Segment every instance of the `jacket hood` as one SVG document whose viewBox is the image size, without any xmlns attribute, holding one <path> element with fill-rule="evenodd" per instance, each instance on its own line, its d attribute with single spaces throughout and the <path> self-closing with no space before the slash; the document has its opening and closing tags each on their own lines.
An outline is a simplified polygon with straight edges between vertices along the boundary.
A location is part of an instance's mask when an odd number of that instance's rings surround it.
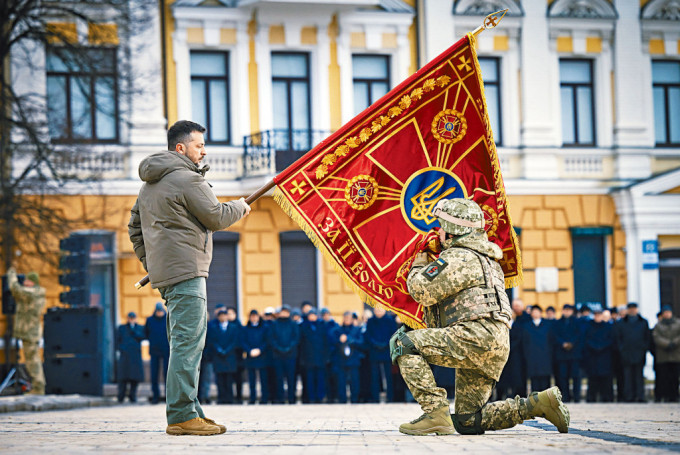
<svg viewBox="0 0 680 455">
<path fill-rule="evenodd" d="M 488 240 L 486 233 L 480 229 L 476 229 L 469 234 L 456 238 L 445 241 L 442 247 L 446 249 L 454 247 L 462 247 L 474 250 L 495 260 L 499 260 L 503 258 L 503 254 L 501 248 L 494 243 Z"/>
<path fill-rule="evenodd" d="M 139 175 L 142 181 L 149 183 L 155 183 L 159 181 L 168 174 L 177 170 L 186 169 L 198 172 L 198 167 L 186 157 L 175 152 L 169 151 L 162 151 L 151 155 L 142 160 L 139 166 Z"/>
</svg>

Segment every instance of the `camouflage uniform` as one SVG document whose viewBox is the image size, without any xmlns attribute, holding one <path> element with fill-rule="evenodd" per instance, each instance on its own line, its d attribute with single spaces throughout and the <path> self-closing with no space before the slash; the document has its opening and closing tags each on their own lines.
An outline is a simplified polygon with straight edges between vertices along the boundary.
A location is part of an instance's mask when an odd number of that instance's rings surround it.
<svg viewBox="0 0 680 455">
<path fill-rule="evenodd" d="M 37 280 L 37 274 L 35 274 L 35 286 L 29 287 L 19 284 L 15 269 L 11 267 L 8 271 L 8 280 L 11 292 L 17 302 L 17 309 L 15 317 L 14 336 L 22 341 L 26 368 L 32 380 L 32 392 L 38 394 L 45 394 L 45 379 L 42 366 L 42 361 L 39 350 L 39 342 L 42 337 L 42 327 L 41 318 L 45 305 L 45 289 L 39 286 Z"/>
<path fill-rule="evenodd" d="M 409 291 L 415 300 L 424 306 L 426 329 L 410 331 L 405 335 L 416 349 L 396 358 L 403 378 L 424 412 L 428 414 L 449 405 L 446 390 L 437 386 L 429 363 L 456 369 L 455 414 L 451 417 L 458 433 L 472 434 L 512 427 L 531 417 L 525 399 L 517 398 L 487 404 L 496 382 L 500 377 L 509 354 L 509 325 L 511 310 L 504 287 L 504 274 L 497 261 L 502 258 L 502 251 L 496 244 L 489 242 L 483 229 L 453 225 L 439 218 L 445 231 L 455 236 L 444 241 L 439 259 L 428 264 L 426 260 L 416 260 L 407 280 Z M 483 224 L 482 212 L 474 202 L 460 199 L 444 202 L 447 214 Z M 397 339 L 396 345 L 406 346 Z"/>
</svg>

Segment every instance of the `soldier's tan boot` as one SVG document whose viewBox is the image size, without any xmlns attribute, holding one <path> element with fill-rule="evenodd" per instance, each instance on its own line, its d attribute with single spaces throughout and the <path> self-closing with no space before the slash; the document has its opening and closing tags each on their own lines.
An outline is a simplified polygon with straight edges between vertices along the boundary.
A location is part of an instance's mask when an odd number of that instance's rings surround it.
<svg viewBox="0 0 680 455">
<path fill-rule="evenodd" d="M 226 426 L 216 423 L 215 421 L 206 417 L 202 418 L 208 423 L 212 425 L 214 425 L 220 428 L 220 434 L 222 434 L 226 432 Z"/>
<path fill-rule="evenodd" d="M 567 433 L 570 420 L 570 415 L 567 407 L 563 404 L 561 393 L 558 387 L 553 387 L 541 392 L 533 392 L 525 401 L 527 408 L 527 413 L 529 418 L 537 417 L 541 417 L 546 419 L 556 426 L 560 433 Z"/>
<path fill-rule="evenodd" d="M 409 423 L 402 424 L 399 428 L 399 432 L 410 435 L 425 435 L 429 434 L 444 435 L 451 435 L 456 433 L 453 425 L 448 404 L 439 408 L 431 413 L 426 413 Z"/>
<path fill-rule="evenodd" d="M 214 435 L 222 433 L 220 427 L 209 423 L 205 420 L 199 417 L 187 421 L 175 424 L 168 425 L 166 429 L 166 433 L 172 435 Z"/>
</svg>

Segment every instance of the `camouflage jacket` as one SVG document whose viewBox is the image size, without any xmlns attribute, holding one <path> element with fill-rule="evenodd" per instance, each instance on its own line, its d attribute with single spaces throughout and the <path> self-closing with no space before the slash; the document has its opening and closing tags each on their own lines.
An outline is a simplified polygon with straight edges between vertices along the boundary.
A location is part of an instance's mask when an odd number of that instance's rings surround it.
<svg viewBox="0 0 680 455">
<path fill-rule="evenodd" d="M 442 246 L 443 250 L 438 260 L 424 266 L 415 266 L 411 269 L 407 281 L 409 292 L 414 299 L 425 307 L 425 321 L 428 327 L 445 327 L 455 323 L 487 317 L 491 317 L 508 324 L 511 317 L 509 302 L 504 289 L 504 275 L 498 260 L 502 258 L 502 252 L 499 246 L 487 240 L 485 232 L 474 231 L 469 235 L 445 241 Z"/>
<path fill-rule="evenodd" d="M 41 317 L 46 303 L 45 298 L 46 293 L 44 288 L 39 286 L 30 287 L 19 285 L 16 272 L 14 268 L 10 268 L 7 273 L 9 287 L 17 305 L 14 329 L 14 336 L 22 340 L 39 341 L 42 336 L 42 328 Z"/>
</svg>

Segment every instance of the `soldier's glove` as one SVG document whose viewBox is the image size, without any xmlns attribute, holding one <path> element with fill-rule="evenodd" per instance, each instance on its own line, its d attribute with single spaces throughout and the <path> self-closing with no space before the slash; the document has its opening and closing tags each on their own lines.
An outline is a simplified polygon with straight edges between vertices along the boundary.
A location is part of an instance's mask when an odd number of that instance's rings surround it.
<svg viewBox="0 0 680 455">
<path fill-rule="evenodd" d="M 415 258 L 411 267 L 423 267 L 427 265 L 430 261 L 429 262 L 428 254 L 425 252 L 421 252 L 416 254 Z"/>
</svg>

